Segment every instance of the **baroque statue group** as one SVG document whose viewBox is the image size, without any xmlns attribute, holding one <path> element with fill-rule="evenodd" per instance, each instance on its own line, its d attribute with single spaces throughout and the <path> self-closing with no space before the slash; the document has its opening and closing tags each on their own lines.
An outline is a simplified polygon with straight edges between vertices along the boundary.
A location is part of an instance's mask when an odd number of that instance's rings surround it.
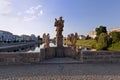
<svg viewBox="0 0 120 80">
<path fill-rule="evenodd" d="M 60 19 L 57 19 L 55 18 L 54 26 L 56 27 L 56 41 L 57 47 L 63 47 L 63 35 L 62 34 L 64 26 L 64 19 L 63 21 L 62 17 L 62 16 L 58 18 Z M 44 48 L 49 48 L 50 46 L 49 47 L 50 39 L 50 35 L 49 34 L 45 34 L 44 32 L 43 36 Z M 76 50 L 76 44 L 77 36 L 73 34 L 71 34 L 70 39 L 71 45 L 74 50 Z"/>
</svg>

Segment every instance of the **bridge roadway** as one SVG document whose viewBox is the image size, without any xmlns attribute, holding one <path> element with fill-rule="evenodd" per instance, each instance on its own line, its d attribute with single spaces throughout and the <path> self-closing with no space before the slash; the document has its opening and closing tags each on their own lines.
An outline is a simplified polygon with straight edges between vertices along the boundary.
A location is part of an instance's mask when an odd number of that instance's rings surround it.
<svg viewBox="0 0 120 80">
<path fill-rule="evenodd" d="M 120 80 L 120 64 L 104 63 L 97 63 L 85 64 L 71 63 L 69 62 L 74 62 L 75 60 L 68 58 L 54 58 L 43 62 L 39 64 L 34 64 L 28 65 L 30 64 L 24 65 L 12 65 L 4 66 L 0 66 L 0 80 Z M 57 61 L 54 61 L 55 60 Z M 59 63 L 56 63 L 57 62 Z"/>
</svg>

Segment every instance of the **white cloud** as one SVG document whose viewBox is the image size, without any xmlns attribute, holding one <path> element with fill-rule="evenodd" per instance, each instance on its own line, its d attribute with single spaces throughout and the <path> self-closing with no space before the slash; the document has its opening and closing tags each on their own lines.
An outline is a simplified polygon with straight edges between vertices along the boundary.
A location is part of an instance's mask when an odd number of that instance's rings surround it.
<svg viewBox="0 0 120 80">
<path fill-rule="evenodd" d="M 37 16 L 24 16 L 23 21 L 27 22 L 30 21 L 34 20 L 36 17 Z"/>
<path fill-rule="evenodd" d="M 34 7 L 32 7 L 25 11 L 27 14 L 34 14 L 35 12 L 35 11 Z"/>
<path fill-rule="evenodd" d="M 42 5 L 36 5 L 38 6 L 33 6 L 29 8 L 29 9 L 24 12 L 31 15 L 39 14 L 42 15 L 43 14 Z"/>
<path fill-rule="evenodd" d="M 37 10 L 39 9 L 42 8 L 42 5 L 39 5 L 34 8 Z"/>
<path fill-rule="evenodd" d="M 17 34 L 27 33 L 27 34 L 29 33 L 30 34 L 34 32 L 38 34 L 39 34 L 39 30 L 38 27 L 39 29 L 39 24 L 41 25 L 45 25 L 41 22 L 41 23 L 42 24 L 38 23 L 37 22 L 38 19 L 36 18 L 39 18 L 38 14 L 41 15 L 43 14 L 43 10 L 41 9 L 44 8 L 40 5 L 36 5 L 32 7 L 32 6 L 30 7 L 29 5 L 25 7 L 17 5 L 16 3 L 13 2 L 15 1 L 11 0 L 0 0 L 0 28 L 2 30 L 6 30 L 14 33 Z M 33 24 L 34 26 L 37 28 L 33 28 Z M 2 14 L 7 14 L 5 15 L 1 15 Z M 43 30 L 40 31 L 42 33 Z M 14 4 L 15 4 L 16 4 L 15 6 Z"/>
<path fill-rule="evenodd" d="M 36 5 L 38 6 L 33 6 L 29 8 L 29 9 L 25 11 L 23 19 L 24 22 L 32 21 L 33 20 L 39 16 L 43 14 L 42 5 Z M 19 15 L 23 14 L 19 12 L 18 15 Z M 25 15 L 26 15 L 26 16 L 25 17 Z"/>
<path fill-rule="evenodd" d="M 7 14 L 11 12 L 12 10 L 11 6 L 11 2 L 7 0 L 0 0 L 0 14 Z"/>
<path fill-rule="evenodd" d="M 38 14 L 38 16 L 42 15 L 43 14 L 43 10 L 40 10 Z"/>
<path fill-rule="evenodd" d="M 18 16 L 22 15 L 22 12 L 18 12 L 17 14 Z"/>
</svg>

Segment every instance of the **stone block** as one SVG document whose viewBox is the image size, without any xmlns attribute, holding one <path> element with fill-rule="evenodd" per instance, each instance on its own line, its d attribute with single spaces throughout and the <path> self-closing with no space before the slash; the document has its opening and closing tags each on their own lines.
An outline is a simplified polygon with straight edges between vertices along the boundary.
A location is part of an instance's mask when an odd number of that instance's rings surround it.
<svg viewBox="0 0 120 80">
<path fill-rule="evenodd" d="M 69 57 L 74 58 L 77 53 L 75 52 L 77 51 L 75 51 L 69 47 L 65 47 L 64 49 L 64 53 L 65 57 Z"/>
<path fill-rule="evenodd" d="M 45 49 L 46 59 L 47 59 L 55 57 L 55 47 L 49 47 L 51 48 L 47 48 Z"/>
<path fill-rule="evenodd" d="M 55 50 L 55 57 L 65 57 L 64 52 L 64 47 L 56 47 Z"/>
<path fill-rule="evenodd" d="M 0 58 L 10 58 L 18 56 L 17 55 L 17 54 L 12 52 L 10 53 L 6 52 L 2 52 L 1 54 L 0 52 Z"/>
<path fill-rule="evenodd" d="M 10 63 L 15 63 L 15 58 L 7 58 L 7 62 Z"/>
<path fill-rule="evenodd" d="M 120 62 L 120 51 L 84 51 L 82 52 L 83 54 L 83 62 Z"/>
<path fill-rule="evenodd" d="M 0 58 L 0 62 L 5 62 L 5 58 Z"/>
<path fill-rule="evenodd" d="M 40 50 L 40 57 L 41 61 L 45 60 L 45 49 L 43 48 L 41 49 Z"/>
<path fill-rule="evenodd" d="M 56 41 L 57 43 L 57 47 L 63 47 L 63 36 L 58 36 L 60 37 L 57 37 Z"/>
</svg>

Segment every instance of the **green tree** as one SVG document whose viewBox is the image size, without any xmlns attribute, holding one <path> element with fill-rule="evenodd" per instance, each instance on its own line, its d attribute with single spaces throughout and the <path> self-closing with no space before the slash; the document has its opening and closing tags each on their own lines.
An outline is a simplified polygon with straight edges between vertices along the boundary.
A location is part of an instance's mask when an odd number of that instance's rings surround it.
<svg viewBox="0 0 120 80">
<path fill-rule="evenodd" d="M 88 34 L 86 37 L 86 40 L 92 39 Z"/>
<path fill-rule="evenodd" d="M 102 33 L 107 33 L 106 26 L 98 26 L 100 27 L 95 29 L 96 31 L 96 35 L 98 36 Z"/>
<path fill-rule="evenodd" d="M 107 38 L 108 42 L 108 48 L 112 43 L 112 39 L 109 34 Z"/>
<path fill-rule="evenodd" d="M 120 41 L 120 32 L 114 32 L 116 31 L 112 32 L 109 34 L 112 39 L 112 43 L 115 43 Z"/>
<path fill-rule="evenodd" d="M 108 35 L 105 33 L 101 33 L 99 36 L 97 46 L 96 45 L 97 50 L 106 50 L 108 46 Z"/>
<path fill-rule="evenodd" d="M 40 36 L 38 35 L 37 39 L 40 40 Z"/>
<path fill-rule="evenodd" d="M 96 33 L 96 38 L 95 38 L 97 41 L 101 33 L 106 33 L 107 34 L 106 26 L 98 26 L 100 27 L 95 29 Z"/>
<path fill-rule="evenodd" d="M 37 37 L 38 41 L 42 41 L 42 38 L 38 35 Z"/>
</svg>

